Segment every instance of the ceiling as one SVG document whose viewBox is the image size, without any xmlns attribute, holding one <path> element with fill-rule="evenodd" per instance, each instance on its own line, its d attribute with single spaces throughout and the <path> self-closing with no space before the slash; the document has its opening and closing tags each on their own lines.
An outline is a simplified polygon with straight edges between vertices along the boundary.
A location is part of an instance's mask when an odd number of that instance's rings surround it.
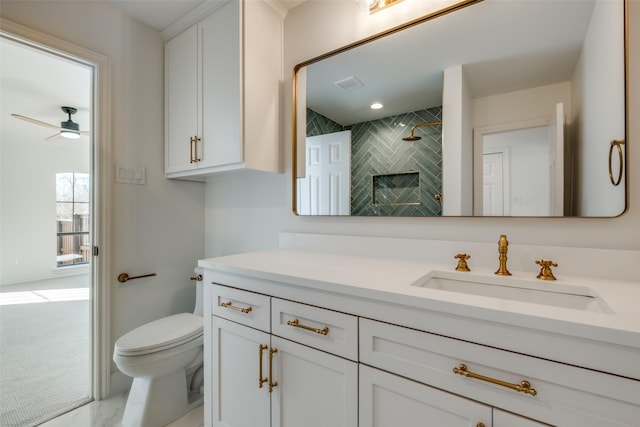
<svg viewBox="0 0 640 427">
<path fill-rule="evenodd" d="M 181 17 L 202 4 L 210 2 L 218 2 L 221 0 L 182 0 L 178 1 L 172 0 L 102 0 L 123 11 L 129 15 L 159 31 L 163 31 L 170 25 Z M 272 0 L 287 9 L 291 9 L 307 0 Z"/>
<path fill-rule="evenodd" d="M 442 105 L 444 70 L 461 65 L 472 97 L 477 98 L 563 82 L 570 81 L 578 59 L 594 6 L 595 0 L 544 1 L 540 0 L 487 0 L 310 65 L 307 70 L 307 107 L 343 125 L 348 125 Z M 334 83 L 353 76 L 364 84 L 361 88 L 344 92 Z M 374 102 L 381 102 L 385 107 L 380 110 L 372 110 L 368 107 Z"/>
<path fill-rule="evenodd" d="M 91 86 L 92 75 L 89 67 L 34 48 L 24 46 L 4 38 L 0 38 L 0 49 L 2 60 L 0 64 L 0 90 L 2 94 L 2 102 L 0 108 L 1 139 L 3 144 L 15 143 L 46 144 L 45 139 L 57 133 L 56 130 L 40 126 L 11 117 L 12 112 L 57 126 L 69 117 L 59 107 L 66 106 L 77 108 L 78 112 L 71 119 L 80 125 L 80 130 L 90 130 Z M 82 136 L 79 141 L 86 141 L 87 136 Z"/>
</svg>

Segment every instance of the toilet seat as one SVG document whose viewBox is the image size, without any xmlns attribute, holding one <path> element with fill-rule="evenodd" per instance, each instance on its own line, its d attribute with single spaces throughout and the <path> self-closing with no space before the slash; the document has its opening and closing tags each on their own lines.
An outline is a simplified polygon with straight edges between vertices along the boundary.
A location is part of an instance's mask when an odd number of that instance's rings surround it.
<svg viewBox="0 0 640 427">
<path fill-rule="evenodd" d="M 199 338 L 203 336 L 203 321 L 202 317 L 191 313 L 181 313 L 153 321 L 130 331 L 118 339 L 115 344 L 115 353 L 120 356 L 139 356 L 162 351 L 179 346 Z"/>
</svg>

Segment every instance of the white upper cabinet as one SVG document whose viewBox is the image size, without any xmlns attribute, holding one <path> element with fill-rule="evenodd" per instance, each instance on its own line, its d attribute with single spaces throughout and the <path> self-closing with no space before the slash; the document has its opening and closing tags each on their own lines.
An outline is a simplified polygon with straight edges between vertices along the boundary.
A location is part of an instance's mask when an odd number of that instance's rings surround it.
<svg viewBox="0 0 640 427">
<path fill-rule="evenodd" d="M 280 172 L 280 139 L 281 88 L 283 77 L 282 53 L 283 37 L 283 17 L 271 2 L 265 0 L 251 1 L 232 0 L 224 3 L 205 18 L 167 42 L 165 52 L 165 170 L 166 177 L 198 179 L 213 173 L 241 169 L 252 169 L 271 172 Z"/>
</svg>

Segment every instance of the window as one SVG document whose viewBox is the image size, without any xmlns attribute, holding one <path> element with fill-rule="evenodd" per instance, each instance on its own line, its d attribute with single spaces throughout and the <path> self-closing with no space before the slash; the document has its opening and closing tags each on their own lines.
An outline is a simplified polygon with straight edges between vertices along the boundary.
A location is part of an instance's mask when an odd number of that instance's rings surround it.
<svg viewBox="0 0 640 427">
<path fill-rule="evenodd" d="M 91 254 L 90 229 L 90 184 L 89 173 L 60 173 L 56 174 L 57 259 L 57 267 L 62 267 L 89 263 Z"/>
</svg>

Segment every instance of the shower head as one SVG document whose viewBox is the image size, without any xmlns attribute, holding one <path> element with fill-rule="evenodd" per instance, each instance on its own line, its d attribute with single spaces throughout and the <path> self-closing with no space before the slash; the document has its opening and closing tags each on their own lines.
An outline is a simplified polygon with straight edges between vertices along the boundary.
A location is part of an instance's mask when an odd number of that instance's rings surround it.
<svg viewBox="0 0 640 427">
<path fill-rule="evenodd" d="M 405 141 L 416 141 L 422 139 L 422 138 L 418 136 L 414 136 L 412 131 L 411 135 L 406 137 L 401 138 Z"/>
<path fill-rule="evenodd" d="M 437 122 L 423 123 L 414 125 L 411 129 L 410 135 L 402 138 L 405 141 L 416 141 L 421 139 L 421 137 L 413 135 L 416 128 L 431 126 L 442 125 L 442 121 Z"/>
</svg>

